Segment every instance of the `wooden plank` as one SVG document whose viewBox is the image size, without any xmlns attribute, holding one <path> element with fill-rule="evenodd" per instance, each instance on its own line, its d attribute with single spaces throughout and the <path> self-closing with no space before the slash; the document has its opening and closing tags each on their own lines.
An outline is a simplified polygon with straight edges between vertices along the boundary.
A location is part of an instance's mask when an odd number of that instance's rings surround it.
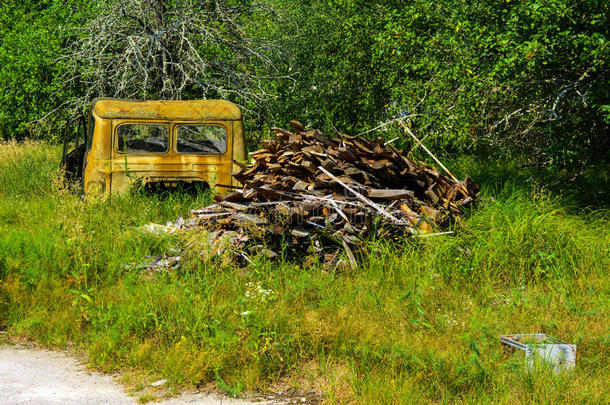
<svg viewBox="0 0 610 405">
<path fill-rule="evenodd" d="M 359 199 L 368 205 L 372 207 L 378 212 L 382 215 L 389 219 L 396 224 L 401 224 L 402 222 L 378 205 L 354 190 L 348 186 L 336 177 L 321 166 L 318 167 L 318 168 L 342 186 L 353 194 Z"/>
<path fill-rule="evenodd" d="M 371 198 L 384 199 L 389 200 L 393 200 L 402 199 L 410 197 L 414 197 L 414 191 L 410 190 L 398 189 L 376 189 L 370 188 L 366 190 L 367 192 L 367 196 Z"/>
</svg>

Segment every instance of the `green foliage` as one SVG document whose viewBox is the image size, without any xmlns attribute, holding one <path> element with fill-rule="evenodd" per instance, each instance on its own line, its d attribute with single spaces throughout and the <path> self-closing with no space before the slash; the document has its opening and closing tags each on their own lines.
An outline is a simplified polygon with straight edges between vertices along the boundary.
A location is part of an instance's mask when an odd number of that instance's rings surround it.
<svg viewBox="0 0 610 405">
<path fill-rule="evenodd" d="M 375 127 L 381 122 L 401 116 L 410 116 L 410 123 L 438 153 L 476 150 L 484 154 L 527 153 L 532 165 L 565 171 L 565 178 L 583 174 L 585 168 L 607 166 L 609 157 L 610 53 L 610 15 L 608 1 L 548 0 L 491 0 L 468 2 L 416 0 L 406 4 L 401 1 L 368 1 L 272 0 L 260 4 L 249 1 L 224 2 L 220 5 L 235 11 L 235 23 L 240 25 L 239 34 L 222 29 L 222 22 L 210 22 L 212 30 L 235 40 L 215 42 L 195 41 L 197 52 L 211 66 L 189 76 L 194 83 L 184 88 L 184 97 L 230 97 L 247 108 L 247 123 L 255 132 L 296 118 L 313 127 L 355 133 Z M 88 24 L 103 18 L 92 11 L 97 7 L 114 12 L 109 2 L 97 2 L 47 0 L 40 2 L 6 2 L 0 8 L 0 131 L 4 139 L 31 135 L 40 125 L 28 124 L 72 100 L 82 100 L 103 94 L 122 94 L 120 81 L 131 80 L 139 84 L 141 72 L 119 71 L 118 76 L 108 79 L 106 70 L 114 58 L 125 54 L 129 32 L 140 29 L 135 21 L 108 48 L 100 67 L 90 70 L 75 60 L 57 58 L 68 53 L 68 47 L 79 43 L 85 55 L 95 27 L 87 31 Z M 162 96 L 160 80 L 152 80 L 145 92 L 137 93 L 144 97 Z M 48 116 L 47 129 L 63 121 L 67 109 L 61 109 Z M 174 50 L 181 47 L 181 39 L 167 49 L 182 64 L 189 58 Z M 160 71 L 158 58 L 152 55 L 151 73 Z M 175 9 L 174 2 L 158 2 L 168 12 Z M 241 45 L 248 50 L 245 56 L 230 50 Z M 251 146 L 255 146 L 260 136 L 251 133 Z M 250 49 L 252 44 L 265 44 L 260 50 Z M 83 82 L 98 83 L 93 91 Z M 256 12 L 259 6 L 272 12 Z M 76 78 L 66 84 L 66 77 Z"/>
<path fill-rule="evenodd" d="M 327 2 L 315 1 L 278 2 L 293 22 L 284 27 L 287 33 L 277 33 L 290 37 L 286 45 L 292 56 L 292 73 L 296 82 L 287 82 L 277 90 L 279 94 L 278 102 L 270 107 L 272 123 L 285 124 L 294 117 L 313 127 L 329 129 L 333 126 L 341 131 L 354 132 L 366 125 L 372 124 L 387 115 L 385 105 L 389 100 L 389 95 L 384 87 L 388 80 L 381 75 L 373 62 L 374 54 L 374 36 L 384 28 L 387 8 L 374 1 L 345 1 Z"/>
<path fill-rule="evenodd" d="M 419 0 L 407 3 L 395 1 L 315 1 L 281 2 L 294 13 L 296 29 L 292 46 L 295 70 L 299 72 L 295 89 L 287 89 L 276 116 L 281 123 L 288 116 L 304 117 L 305 122 L 318 126 L 334 127 L 353 133 L 376 126 L 378 122 L 403 115 L 419 114 L 410 120 L 432 146 L 448 151 L 481 149 L 489 144 L 494 152 L 527 151 L 534 163 L 554 168 L 567 167 L 573 170 L 595 163 L 607 162 L 609 126 L 603 109 L 610 99 L 610 39 L 608 31 L 610 20 L 608 1 L 485 1 L 467 2 Z"/>
<path fill-rule="evenodd" d="M 65 86 L 63 75 L 67 73 L 67 67 L 65 63 L 55 60 L 63 46 L 71 28 L 80 23 L 93 3 L 80 0 L 65 1 L 61 0 L 27 1 L 11 0 L 0 4 L 0 139 L 19 139 L 40 135 L 41 130 L 50 130 L 43 137 L 49 139 L 53 137 L 50 129 L 64 118 L 61 111 L 51 115 L 44 128 L 34 122 L 63 104 L 74 88 Z"/>
<path fill-rule="evenodd" d="M 27 194 L 30 186 L 43 183 L 50 175 L 43 155 L 56 162 L 60 148 L 34 143 L 26 145 L 2 145 L 3 156 L 19 156 L 32 171 L 27 181 L 9 165 L 0 166 L 0 177 L 11 184 L 11 193 L 0 194 L 0 325 L 7 325 L 9 333 L 32 338 L 51 346 L 63 346 L 70 341 L 89 354 L 89 363 L 106 370 L 143 370 L 147 379 L 168 378 L 173 384 L 197 386 L 211 382 L 232 396 L 249 389 L 267 392 L 277 383 L 301 388 L 316 387 L 328 402 L 393 403 L 431 402 L 502 403 L 600 403 L 607 395 L 607 325 L 610 255 L 609 213 L 605 211 L 571 213 L 566 204 L 538 188 L 528 188 L 518 179 L 498 184 L 455 235 L 408 240 L 399 244 L 371 243 L 358 271 L 323 269 L 319 264 L 275 263 L 254 255 L 248 268 L 234 268 L 217 257 L 201 255 L 204 234 L 185 240 L 175 236 L 149 236 L 137 228 L 149 222 L 165 223 L 208 200 L 176 195 L 168 200 L 138 194 L 97 202 L 85 202 L 73 195 L 48 187 L 36 188 L 36 195 Z M 572 373 L 557 376 L 544 370 L 525 373 L 522 353 L 506 355 L 498 342 L 498 334 L 518 332 L 545 332 L 579 345 L 578 364 Z M 180 269 L 150 274 L 124 265 L 143 261 L 147 255 L 159 255 L 182 247 Z M 486 173 L 485 190 L 492 190 L 502 173 L 501 169 L 476 172 Z"/>
<path fill-rule="evenodd" d="M 57 148 L 48 144 L 44 144 L 28 141 L 20 143 L 12 141 L 6 143 L 0 142 L 0 185 L 0 198 L 10 199 L 15 198 L 22 198 L 32 194 L 49 196 L 53 193 L 53 185 L 58 179 L 58 172 L 59 160 L 57 154 Z"/>
</svg>

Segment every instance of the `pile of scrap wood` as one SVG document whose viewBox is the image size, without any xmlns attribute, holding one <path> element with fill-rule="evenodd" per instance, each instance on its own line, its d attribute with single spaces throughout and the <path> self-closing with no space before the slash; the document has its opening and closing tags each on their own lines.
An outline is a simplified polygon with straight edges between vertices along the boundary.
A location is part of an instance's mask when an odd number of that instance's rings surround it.
<svg viewBox="0 0 610 405">
<path fill-rule="evenodd" d="M 478 187 L 468 177 L 462 182 L 442 175 L 438 170 L 413 159 L 382 140 L 372 141 L 353 136 L 327 137 L 317 130 L 306 130 L 300 123 L 293 121 L 294 132 L 274 127 L 275 139 L 263 141 L 263 148 L 251 153 L 254 163 L 249 166 L 239 164 L 241 168 L 232 176 L 243 184 L 242 188 L 227 195 L 215 197 L 216 203 L 208 207 L 192 211 L 194 220 L 189 221 L 190 227 L 203 227 L 217 232 L 241 235 L 241 245 L 274 257 L 282 251 L 313 253 L 329 264 L 336 260 L 338 248 L 345 250 L 350 261 L 354 263 L 353 249 L 361 247 L 366 239 L 402 238 L 406 235 L 420 235 L 445 230 L 452 224 L 461 220 L 464 210 L 475 202 Z"/>
</svg>

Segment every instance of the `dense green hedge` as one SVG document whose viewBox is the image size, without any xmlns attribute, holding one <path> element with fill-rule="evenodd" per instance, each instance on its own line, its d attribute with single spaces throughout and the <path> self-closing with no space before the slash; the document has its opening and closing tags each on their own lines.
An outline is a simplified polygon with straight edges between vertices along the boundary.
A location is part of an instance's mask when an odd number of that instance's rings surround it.
<svg viewBox="0 0 610 405">
<path fill-rule="evenodd" d="M 417 0 L 407 3 L 395 0 L 371 1 L 269 0 L 268 4 L 276 10 L 275 17 L 252 19 L 247 29 L 277 39 L 274 45 L 283 48 L 274 64 L 287 79 L 269 80 L 264 90 L 277 97 L 257 106 L 248 123 L 255 130 L 274 125 L 286 125 L 290 119 L 299 119 L 312 126 L 357 133 L 399 116 L 417 114 L 410 122 L 433 147 L 447 151 L 525 152 L 535 164 L 575 170 L 594 164 L 608 164 L 610 109 L 610 13 L 608 1 L 548 0 L 491 0 L 470 2 Z M 82 91 L 82 83 L 65 83 L 63 78 L 68 66 L 53 60 L 78 33 L 94 6 L 84 0 L 4 2 L 0 10 L 0 129 L 2 138 L 20 138 L 30 135 L 37 124 L 26 124 L 43 116 Z M 64 118 L 59 110 L 46 121 L 47 128 L 52 129 Z M 241 0 L 224 0 L 231 5 L 254 3 Z M 37 132 L 38 136 L 52 137 L 50 130 Z M 174 2 L 167 0 L 167 7 L 178 7 Z"/>
<path fill-rule="evenodd" d="M 300 72 L 296 89 L 287 91 L 278 110 L 277 121 L 289 116 L 303 116 L 314 125 L 334 126 L 347 131 L 356 132 L 373 127 L 380 122 L 405 114 L 419 114 L 412 123 L 440 146 L 463 149 L 489 145 L 494 150 L 527 150 L 538 164 L 575 165 L 583 159 L 600 162 L 608 159 L 601 152 L 607 150 L 608 118 L 607 106 L 610 102 L 610 10 L 607 1 L 538 0 L 518 1 L 477 1 L 471 2 L 418 0 L 407 3 L 399 1 L 301 1 L 291 7 L 298 25 L 292 45 L 296 69 Z"/>
<path fill-rule="evenodd" d="M 10 0 L 0 3 L 0 138 L 5 139 L 31 137 L 35 135 L 47 138 L 53 138 L 55 125 L 64 118 L 61 110 L 51 115 L 45 123 L 36 122 L 42 117 L 59 107 L 72 96 L 75 86 L 66 84 L 63 77 L 67 72 L 67 65 L 57 58 L 66 41 L 72 36 L 71 27 L 78 26 L 86 17 L 91 6 L 88 2 L 80 0 L 44 0 L 40 1 L 26 0 Z"/>
</svg>

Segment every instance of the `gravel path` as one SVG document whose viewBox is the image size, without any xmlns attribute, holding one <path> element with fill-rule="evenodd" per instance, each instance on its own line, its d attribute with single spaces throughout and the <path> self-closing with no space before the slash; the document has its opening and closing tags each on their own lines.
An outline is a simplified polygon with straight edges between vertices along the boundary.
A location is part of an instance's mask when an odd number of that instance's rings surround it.
<svg viewBox="0 0 610 405">
<path fill-rule="evenodd" d="M 76 405 L 89 404 L 93 405 L 108 404 L 116 405 L 131 404 L 137 404 L 136 398 L 129 397 L 111 376 L 95 372 L 90 372 L 76 360 L 62 353 L 16 346 L 0 346 L 0 403 L 4 405 Z M 272 402 L 253 402 L 241 400 L 222 398 L 209 394 L 203 394 L 199 393 L 180 397 L 157 403 L 167 405 L 197 404 L 208 405 L 218 404 L 231 405 L 272 404 Z"/>
</svg>

